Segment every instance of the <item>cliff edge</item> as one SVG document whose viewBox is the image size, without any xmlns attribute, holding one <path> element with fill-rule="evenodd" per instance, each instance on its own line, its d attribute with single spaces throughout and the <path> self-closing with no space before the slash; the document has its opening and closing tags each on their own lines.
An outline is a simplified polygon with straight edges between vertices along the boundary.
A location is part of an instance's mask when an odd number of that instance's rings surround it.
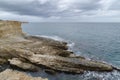
<svg viewBox="0 0 120 80">
<path fill-rule="evenodd" d="M 40 37 L 32 36 L 28 36 L 23 33 L 21 27 L 22 22 L 16 21 L 0 21 L 0 61 L 1 65 L 9 62 L 8 66 L 9 65 L 20 68 L 20 69 L 30 71 L 38 71 L 41 69 L 42 69 L 49 73 L 54 72 L 62 72 L 75 74 L 84 73 L 84 71 L 113 71 L 114 67 L 113 66 L 106 63 L 95 61 L 88 60 L 83 57 L 79 56 L 76 56 L 73 52 L 69 51 L 68 50 L 67 43 L 65 42 L 56 41 L 51 39 Z"/>
<path fill-rule="evenodd" d="M 6 38 L 16 36 L 22 36 L 23 34 L 21 26 L 22 22 L 14 21 L 0 21 L 0 38 Z"/>
</svg>

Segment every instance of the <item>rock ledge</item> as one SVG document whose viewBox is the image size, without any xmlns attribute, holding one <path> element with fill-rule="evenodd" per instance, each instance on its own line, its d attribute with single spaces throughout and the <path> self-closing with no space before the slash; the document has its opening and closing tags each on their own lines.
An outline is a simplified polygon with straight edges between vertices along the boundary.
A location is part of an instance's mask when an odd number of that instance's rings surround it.
<svg viewBox="0 0 120 80">
<path fill-rule="evenodd" d="M 84 73 L 84 71 L 111 71 L 114 69 L 111 65 L 101 62 L 88 60 L 80 56 L 70 56 L 74 54 L 74 53 L 67 50 L 68 48 L 66 42 L 61 42 L 46 38 L 33 36 L 28 36 L 22 32 L 21 26 L 22 22 L 14 21 L 0 21 L 0 58 L 5 62 L 3 63 L 8 62 L 10 63 L 10 65 L 18 67 L 25 70 L 34 71 L 39 71 L 39 68 L 46 69 L 50 71 L 53 70 L 53 71 L 69 73 L 76 73 L 74 74 Z M 0 61 L 1 63 L 3 62 L 1 61 Z"/>
</svg>

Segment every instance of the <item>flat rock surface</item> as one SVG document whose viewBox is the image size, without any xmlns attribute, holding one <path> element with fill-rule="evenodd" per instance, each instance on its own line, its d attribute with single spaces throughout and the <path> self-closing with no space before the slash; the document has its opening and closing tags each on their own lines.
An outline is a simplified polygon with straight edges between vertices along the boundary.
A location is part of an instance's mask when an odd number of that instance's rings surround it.
<svg viewBox="0 0 120 80">
<path fill-rule="evenodd" d="M 0 73 L 0 80 L 47 80 L 49 79 L 44 79 L 40 77 L 33 77 L 23 72 L 15 71 L 17 70 L 6 69 L 6 70 Z"/>
</svg>

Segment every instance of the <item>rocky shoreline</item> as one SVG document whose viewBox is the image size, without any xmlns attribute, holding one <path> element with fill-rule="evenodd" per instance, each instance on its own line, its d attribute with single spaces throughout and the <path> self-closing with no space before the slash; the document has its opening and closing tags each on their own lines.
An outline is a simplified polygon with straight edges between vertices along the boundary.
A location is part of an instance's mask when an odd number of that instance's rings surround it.
<svg viewBox="0 0 120 80">
<path fill-rule="evenodd" d="M 69 51 L 68 52 L 68 47 L 66 42 L 62 42 L 42 37 L 39 37 L 27 35 L 26 34 L 22 32 L 22 30 L 21 26 L 22 22 L 16 21 L 0 21 L 0 65 L 6 64 L 6 63 L 12 67 L 16 67 L 26 71 L 34 71 L 32 72 L 40 71 L 41 69 L 45 70 L 45 72 L 53 74 L 59 72 L 57 73 L 62 72 L 74 74 L 83 74 L 85 70 L 86 71 L 91 71 L 110 72 L 114 70 L 115 69 L 113 66 L 106 63 L 96 61 L 88 60 L 83 57 L 79 56 L 76 56 L 73 52 Z M 3 80 L 8 80 L 4 77 L 10 78 L 11 77 L 6 75 L 11 73 L 15 74 L 17 71 L 16 77 L 17 76 L 21 77 L 19 75 L 20 72 L 20 75 L 25 73 L 19 71 L 6 69 L 6 70 L 0 73 L 0 80 L 1 78 L 2 80 L 1 75 L 3 76 L 4 74 Z M 21 78 L 17 80 L 45 80 L 41 78 L 33 79 L 25 79 Z M 25 76 L 29 77 L 25 74 Z M 9 79 L 12 80 L 14 79 Z"/>
</svg>

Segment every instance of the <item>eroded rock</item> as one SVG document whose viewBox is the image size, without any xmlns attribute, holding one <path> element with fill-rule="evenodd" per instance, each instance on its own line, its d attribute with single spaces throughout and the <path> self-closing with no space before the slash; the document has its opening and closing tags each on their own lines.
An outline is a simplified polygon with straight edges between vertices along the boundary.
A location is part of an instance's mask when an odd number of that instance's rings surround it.
<svg viewBox="0 0 120 80">
<path fill-rule="evenodd" d="M 35 72 L 40 70 L 39 67 L 36 66 L 30 63 L 25 62 L 17 58 L 15 58 L 7 60 L 9 61 L 11 65 L 15 66 L 22 69 L 26 71 L 31 71 Z"/>
<path fill-rule="evenodd" d="M 53 70 L 58 71 L 70 73 L 84 73 L 84 71 L 92 70 L 93 71 L 112 71 L 113 69 L 114 68 L 110 65 L 105 63 L 94 61 L 87 60 L 83 57 L 79 56 L 79 57 L 74 55 L 74 53 L 67 50 L 68 48 L 66 42 L 62 42 L 53 40 L 51 39 L 40 37 L 32 36 L 28 36 L 23 33 L 21 27 L 21 22 L 13 21 L 0 21 L 0 57 L 4 59 L 5 59 L 10 62 L 10 65 L 14 65 L 20 68 L 28 70 L 35 69 L 37 69 L 37 67 L 45 69 Z"/>
</svg>

